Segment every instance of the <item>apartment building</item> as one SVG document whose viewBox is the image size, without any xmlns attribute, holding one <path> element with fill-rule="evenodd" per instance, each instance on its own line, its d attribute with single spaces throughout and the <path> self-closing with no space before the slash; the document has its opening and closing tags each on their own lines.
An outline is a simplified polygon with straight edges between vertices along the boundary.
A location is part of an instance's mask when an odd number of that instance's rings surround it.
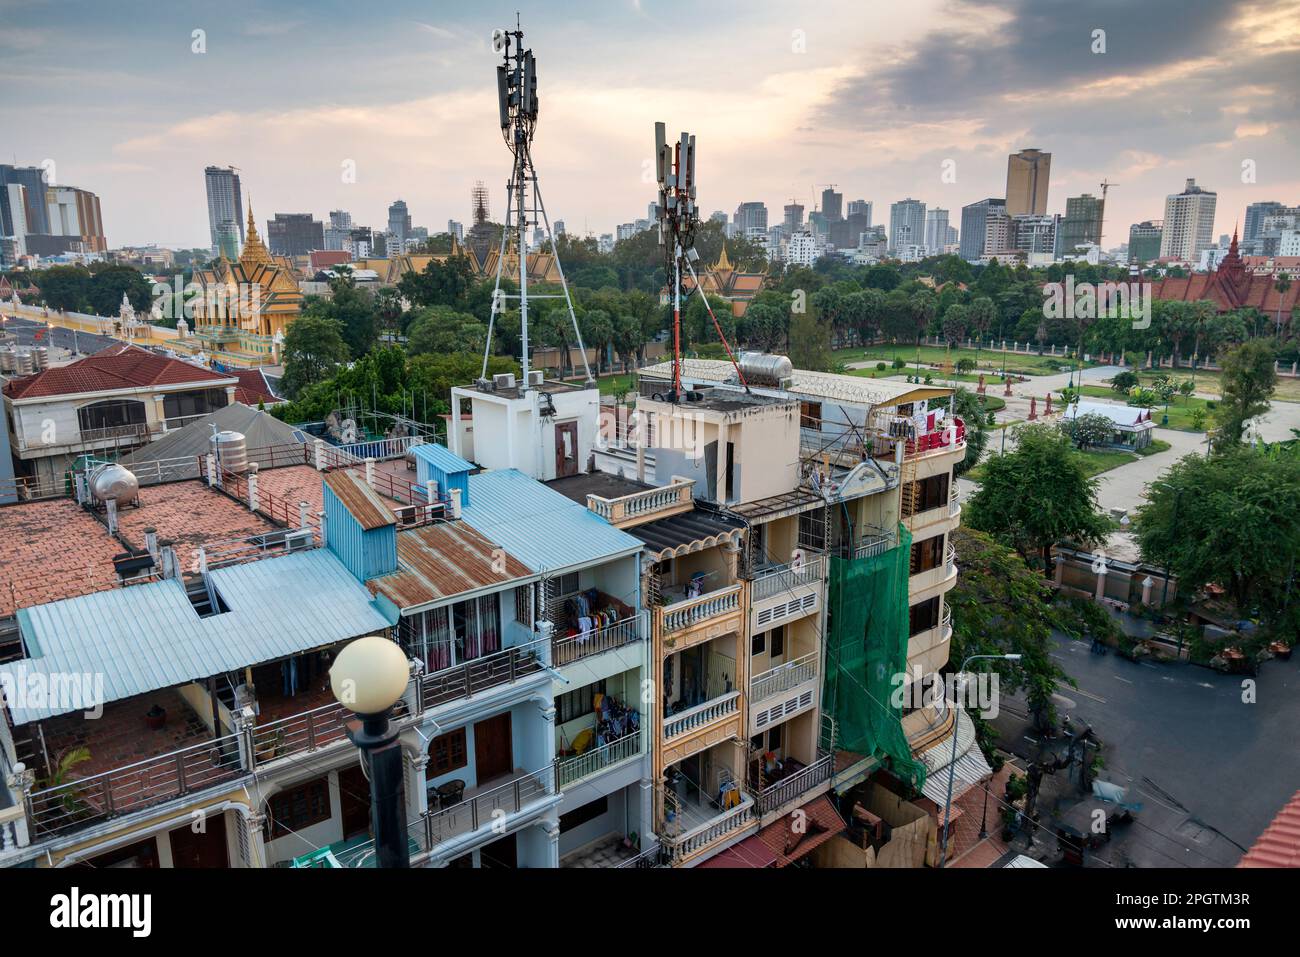
<svg viewBox="0 0 1300 957">
<path fill-rule="evenodd" d="M 64 473 L 79 455 L 131 450 L 234 401 L 239 379 L 184 361 L 163 357 L 133 345 L 114 345 L 77 361 L 4 382 L 3 388 L 4 411 L 9 421 L 10 448 L 19 474 L 38 486 L 62 484 Z"/>
<path fill-rule="evenodd" d="M 698 846 L 689 846 L 677 859 L 717 866 L 785 865 L 807 857 L 845 828 L 846 818 L 819 798 L 831 789 L 845 795 L 889 766 L 941 764 L 958 726 L 953 709 L 936 705 L 863 716 L 892 690 L 888 682 L 874 689 L 867 664 L 891 652 L 894 672 L 908 684 L 945 666 L 952 631 L 944 595 L 955 583 L 957 571 L 949 535 L 960 519 L 951 468 L 965 452 L 965 424 L 945 411 L 952 390 L 794 370 L 781 358 L 742 356 L 748 389 L 727 361 L 689 360 L 683 363 L 683 384 L 701 399 L 672 407 L 655 399 L 672 377 L 669 362 L 643 369 L 637 408 L 642 442 L 612 443 L 597 455 L 598 466 L 655 484 L 591 506 L 602 513 L 645 516 L 648 503 L 678 502 L 687 495 L 713 520 L 737 519 L 743 527 L 737 559 L 749 672 L 734 709 L 744 718 L 746 764 L 739 807 L 712 806 Z M 792 847 L 786 829 L 799 808 L 804 820 L 816 821 L 815 834 Z M 670 794 L 673 751 L 668 748 L 655 770 Z M 666 746 L 674 714 L 662 718 Z M 718 715 L 704 724 L 723 734 Z M 663 841 L 674 864 L 671 831 Z M 959 755 L 965 759 L 972 746 L 968 735 Z"/>
</svg>

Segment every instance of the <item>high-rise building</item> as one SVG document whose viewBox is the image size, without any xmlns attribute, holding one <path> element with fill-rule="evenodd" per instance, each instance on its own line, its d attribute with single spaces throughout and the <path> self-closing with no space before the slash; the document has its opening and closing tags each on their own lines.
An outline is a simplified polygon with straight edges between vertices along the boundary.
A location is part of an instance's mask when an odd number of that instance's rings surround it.
<svg viewBox="0 0 1300 957">
<path fill-rule="evenodd" d="M 557 220 L 554 224 L 554 235 L 557 237 L 562 236 L 566 234 L 566 228 L 564 220 Z"/>
<path fill-rule="evenodd" d="M 822 210 L 828 224 L 843 219 L 843 193 L 836 192 L 832 187 L 828 187 L 822 192 L 821 201 Z"/>
<path fill-rule="evenodd" d="M 1163 229 L 1161 221 L 1145 221 L 1130 226 L 1127 257 L 1129 262 L 1142 264 L 1153 261 L 1159 257 Z"/>
<path fill-rule="evenodd" d="M 1160 255 L 1180 260 L 1199 260 L 1201 252 L 1213 245 L 1212 233 L 1217 198 L 1217 194 L 1197 186 L 1193 178 L 1187 178 L 1183 193 L 1167 195 Z"/>
<path fill-rule="evenodd" d="M 790 237 L 803 228 L 805 207 L 801 204 L 793 203 L 784 206 L 784 213 L 783 226 L 786 236 Z"/>
<path fill-rule="evenodd" d="M 963 207 L 960 231 L 960 255 L 963 259 L 973 262 L 978 261 L 985 252 L 986 225 L 990 215 L 997 217 L 1006 216 L 1006 202 L 1004 198 L 991 197 Z"/>
<path fill-rule="evenodd" d="M 1256 239 L 1262 229 L 1264 218 L 1283 209 L 1283 204 L 1276 201 L 1263 201 L 1247 205 L 1241 236 L 1241 243 L 1249 243 Z"/>
<path fill-rule="evenodd" d="M 851 201 L 847 204 L 846 216 L 851 217 L 855 215 L 864 215 L 866 220 L 866 226 L 871 227 L 872 209 L 872 202 L 859 199 Z"/>
<path fill-rule="evenodd" d="M 810 267 L 815 263 L 821 253 L 816 237 L 812 232 L 805 230 L 799 230 L 791 235 L 788 242 L 786 259 L 790 264 Z"/>
<path fill-rule="evenodd" d="M 20 220 L 24 225 L 20 233 L 47 234 L 51 233 L 45 202 L 45 170 L 40 167 L 21 167 L 0 164 L 0 236 L 19 236 L 18 224 Z M 23 208 L 15 207 L 13 198 L 16 194 Z M 17 186 L 21 191 L 9 189 Z"/>
<path fill-rule="evenodd" d="M 946 234 L 946 245 L 951 246 L 959 244 L 960 235 L 959 230 L 951 225 L 949 225 Z"/>
<path fill-rule="evenodd" d="M 329 214 L 329 225 L 324 228 L 324 250 L 341 251 L 348 248 L 349 233 L 352 227 L 352 218 L 349 212 L 341 210 L 332 210 Z"/>
<path fill-rule="evenodd" d="M 240 178 L 234 167 L 205 167 L 205 180 L 212 252 L 214 256 L 219 255 L 223 235 L 228 243 L 232 233 L 238 237 L 238 241 L 241 246 L 244 239 L 244 222 Z"/>
<path fill-rule="evenodd" d="M 725 212 L 720 210 L 716 210 L 710 214 L 709 219 L 712 222 L 718 223 L 725 226 L 728 222 L 728 218 Z"/>
<path fill-rule="evenodd" d="M 1056 247 L 1056 235 L 1060 220 L 1059 214 L 1021 214 L 1010 217 L 1012 232 L 1010 245 L 1014 249 L 1033 255 L 1053 255 Z"/>
<path fill-rule="evenodd" d="M 1101 227 L 1103 212 L 1103 200 L 1088 193 L 1080 196 L 1067 198 L 1066 211 L 1057 232 L 1057 245 L 1056 252 L 1058 256 L 1073 255 L 1078 246 L 1087 244 L 1100 245 Z"/>
<path fill-rule="evenodd" d="M 1037 149 L 1025 149 L 1009 156 L 1008 161 L 1006 187 L 1006 206 L 1008 215 L 1014 216 L 1025 214 L 1042 215 L 1046 213 L 1050 172 L 1051 154 Z"/>
<path fill-rule="evenodd" d="M 453 237 L 458 243 L 463 241 L 464 237 L 464 229 L 463 224 L 457 221 L 448 219 L 446 232 Z M 563 234 L 563 221 L 557 221 L 556 226 L 556 235 Z"/>
<path fill-rule="evenodd" d="M 923 242 L 930 256 L 941 254 L 947 242 L 949 210 L 937 207 L 926 210 L 925 228 Z"/>
<path fill-rule="evenodd" d="M 923 202 L 908 198 L 890 205 L 890 250 L 896 254 L 906 245 L 923 245 L 925 234 L 926 207 Z"/>
<path fill-rule="evenodd" d="M 757 230 L 765 235 L 768 224 L 768 214 L 767 207 L 761 202 L 742 202 L 736 209 L 733 220 L 738 232 L 742 235 L 747 236 L 751 235 L 751 230 Z"/>
<path fill-rule="evenodd" d="M 51 256 L 66 252 L 94 253 L 108 250 L 104 235 L 99 198 L 89 191 L 69 186 L 46 186 L 44 194 L 46 214 L 49 232 L 44 234 L 28 233 L 26 240 L 26 252 L 41 256 Z"/>
<path fill-rule="evenodd" d="M 398 199 L 388 207 L 388 231 L 396 239 L 399 244 L 403 244 L 410 235 L 412 226 L 412 221 L 405 200 Z"/>
<path fill-rule="evenodd" d="M 304 256 L 315 250 L 325 249 L 324 231 L 323 222 L 314 219 L 310 213 L 277 213 L 272 220 L 267 221 L 267 239 L 271 254 L 281 256 Z"/>
</svg>

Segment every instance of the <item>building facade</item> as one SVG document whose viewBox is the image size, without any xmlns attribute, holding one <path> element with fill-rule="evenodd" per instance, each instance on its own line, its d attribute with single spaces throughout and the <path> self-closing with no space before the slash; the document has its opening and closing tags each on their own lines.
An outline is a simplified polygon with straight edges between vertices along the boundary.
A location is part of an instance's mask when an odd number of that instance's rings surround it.
<svg viewBox="0 0 1300 957">
<path fill-rule="evenodd" d="M 1166 201 L 1160 252 L 1160 257 L 1186 261 L 1195 261 L 1199 259 L 1201 252 L 1213 245 L 1213 226 L 1218 194 L 1197 186 L 1194 179 L 1188 178 L 1182 193 L 1169 195 Z"/>
<path fill-rule="evenodd" d="M 1037 149 L 1024 149 L 1008 157 L 1006 189 L 1006 206 L 1010 216 L 1027 215 L 1041 216 L 1046 214 L 1050 176 L 1051 154 Z"/>
</svg>

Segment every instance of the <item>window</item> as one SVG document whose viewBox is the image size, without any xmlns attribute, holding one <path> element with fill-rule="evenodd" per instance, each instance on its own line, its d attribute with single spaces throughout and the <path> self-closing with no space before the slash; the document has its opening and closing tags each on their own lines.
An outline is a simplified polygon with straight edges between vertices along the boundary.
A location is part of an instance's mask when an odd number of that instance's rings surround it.
<svg viewBox="0 0 1300 957">
<path fill-rule="evenodd" d="M 465 728 L 461 728 L 435 737 L 431 743 L 429 750 L 429 760 L 426 771 L 426 779 L 432 779 L 467 766 L 467 737 Z"/>
<path fill-rule="evenodd" d="M 771 630 L 770 656 L 774 658 L 784 656 L 784 626 L 779 626 Z"/>
<path fill-rule="evenodd" d="M 274 795 L 268 800 L 268 812 L 272 819 L 270 835 L 272 840 L 329 820 L 331 815 L 328 781 L 327 777 L 320 777 Z"/>
<path fill-rule="evenodd" d="M 800 405 L 800 428 L 806 428 L 820 431 L 822 422 L 822 404 L 818 402 L 812 402 L 802 401 Z"/>
<path fill-rule="evenodd" d="M 782 730 L 785 725 L 778 725 L 769 729 L 767 737 L 767 750 L 774 753 L 779 752 L 782 747 Z"/>
<path fill-rule="evenodd" d="M 146 422 L 145 404 L 134 400 L 104 400 L 81 407 L 77 410 L 79 426 L 82 433 L 106 429 L 118 429 L 131 430 L 137 426 L 143 426 Z"/>
<path fill-rule="evenodd" d="M 939 621 L 939 606 L 940 600 L 939 595 L 909 608 L 909 637 L 936 626 Z"/>
<path fill-rule="evenodd" d="M 764 652 L 766 645 L 766 633 L 759 633 L 751 636 L 751 655 L 760 655 Z"/>
<path fill-rule="evenodd" d="M 915 575 L 938 567 L 943 561 L 945 535 L 942 534 L 913 543 L 910 556 L 910 574 Z"/>
<path fill-rule="evenodd" d="M 169 419 L 207 414 L 227 406 L 227 394 L 224 389 L 216 388 L 175 393 L 165 395 L 163 404 L 165 417 Z"/>
<path fill-rule="evenodd" d="M 912 483 L 913 495 L 913 503 L 910 511 L 905 510 L 905 514 L 912 514 L 946 506 L 949 499 L 949 485 L 950 477 L 948 473 L 940 474 Z"/>
<path fill-rule="evenodd" d="M 583 824 L 602 816 L 608 812 L 608 798 L 603 796 L 598 799 L 560 816 L 559 823 L 559 833 L 564 833 Z"/>
<path fill-rule="evenodd" d="M 556 697 L 557 723 L 562 724 L 575 720 L 588 714 L 594 710 L 593 703 L 595 695 L 606 693 L 606 681 L 602 680 Z"/>
</svg>

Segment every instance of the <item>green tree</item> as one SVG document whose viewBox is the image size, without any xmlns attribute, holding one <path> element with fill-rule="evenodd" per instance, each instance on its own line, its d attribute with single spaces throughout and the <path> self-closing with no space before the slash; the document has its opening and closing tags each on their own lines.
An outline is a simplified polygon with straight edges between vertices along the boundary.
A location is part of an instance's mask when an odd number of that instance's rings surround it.
<svg viewBox="0 0 1300 957">
<path fill-rule="evenodd" d="M 986 533 L 960 526 L 951 533 L 959 571 L 957 581 L 945 599 L 952 610 L 952 636 L 949 661 L 954 666 L 974 654 L 1000 655 L 1011 653 L 1021 654 L 1020 662 L 990 661 L 980 662 L 999 674 L 999 691 L 1004 694 L 1024 690 L 1037 727 L 1044 728 L 1053 723 L 1053 696 L 1060 682 L 1073 683 L 1050 655 L 1053 648 L 1051 628 L 1057 615 L 1052 588 L 1028 567 L 1022 557 Z"/>
<path fill-rule="evenodd" d="M 1086 449 L 1096 446 L 1108 444 L 1114 431 L 1113 426 L 1109 418 L 1099 413 L 1086 413 L 1060 425 L 1062 429 L 1079 449 Z"/>
<path fill-rule="evenodd" d="M 985 410 L 980 396 L 968 389 L 960 387 L 955 390 L 953 397 L 953 413 L 962 419 L 966 426 L 966 452 L 962 460 L 955 465 L 954 471 L 957 476 L 967 472 L 978 463 L 987 445 L 989 415 Z"/>
<path fill-rule="evenodd" d="M 1174 465 L 1150 489 L 1148 501 L 1137 510 L 1136 536 L 1144 560 L 1172 570 L 1184 594 L 1214 583 L 1224 588 L 1244 618 L 1259 615 L 1267 621 L 1278 622 L 1286 610 L 1295 556 L 1300 552 L 1300 456 L 1274 455 L 1263 449 L 1235 446 L 1210 456 L 1189 455 Z"/>
<path fill-rule="evenodd" d="M 985 462 L 980 488 L 964 509 L 969 526 L 988 532 L 1026 557 L 1038 555 L 1046 578 L 1053 574 L 1052 546 L 1068 539 L 1085 546 L 1101 541 L 1108 532 L 1108 524 L 1097 508 L 1096 480 L 1087 476 L 1068 437 L 1052 426 L 1032 425 L 1016 429 L 1016 450 Z"/>
<path fill-rule="evenodd" d="M 118 316 L 124 292 L 137 314 L 147 316 L 152 305 L 151 284 L 138 269 L 126 265 L 110 265 L 94 274 L 90 281 L 87 296 L 90 310 L 98 316 Z"/>
<path fill-rule="evenodd" d="M 1116 392 L 1126 396 L 1134 386 L 1139 385 L 1139 378 L 1134 372 L 1126 370 L 1118 373 L 1111 379 L 1111 389 Z"/>
<path fill-rule="evenodd" d="M 307 387 L 326 379 L 337 366 L 349 360 L 349 349 L 342 335 L 342 323 L 337 320 L 305 313 L 289 325 L 285 337 L 283 352 L 285 371 L 282 382 L 286 395 L 291 399 L 295 398 Z"/>
<path fill-rule="evenodd" d="M 789 357 L 795 368 L 813 371 L 830 371 L 832 364 L 830 323 L 821 319 L 815 315 L 813 309 L 793 314 L 789 327 Z"/>
<path fill-rule="evenodd" d="M 1222 395 L 1216 413 L 1217 430 L 1213 442 L 1216 451 L 1222 451 L 1240 443 L 1250 420 L 1266 412 L 1270 407 L 1270 399 L 1276 387 L 1277 377 L 1275 366 L 1276 352 L 1270 341 L 1254 339 L 1230 349 L 1223 358 L 1221 383 Z"/>
<path fill-rule="evenodd" d="M 457 353 L 466 352 L 481 356 L 485 345 L 486 328 L 474 315 L 457 311 L 449 306 L 442 305 L 422 308 L 414 311 L 408 330 L 407 349 L 412 356 L 434 353 Z"/>
<path fill-rule="evenodd" d="M 428 306 L 443 305 L 456 307 L 463 306 L 475 282 L 472 265 L 466 256 L 458 255 L 442 261 L 431 259 L 422 272 L 406 272 L 398 282 L 398 289 L 402 296 L 414 306 Z"/>
<path fill-rule="evenodd" d="M 48 269 L 37 271 L 32 274 L 34 280 L 46 305 L 53 309 L 61 311 L 80 312 L 90 307 L 91 273 L 81 266 L 55 266 Z M 115 315 L 117 311 L 115 306 L 111 314 Z"/>
</svg>

